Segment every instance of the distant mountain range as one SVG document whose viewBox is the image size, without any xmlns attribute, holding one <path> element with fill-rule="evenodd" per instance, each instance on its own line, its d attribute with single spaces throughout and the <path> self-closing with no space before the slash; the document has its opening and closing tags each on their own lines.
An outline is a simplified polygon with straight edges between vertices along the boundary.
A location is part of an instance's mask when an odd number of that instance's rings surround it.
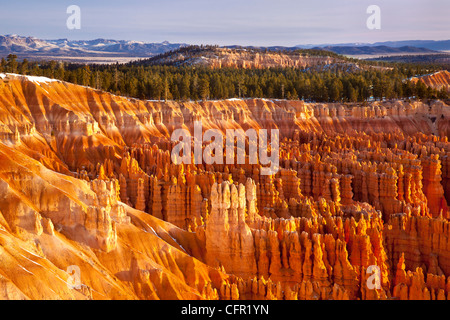
<svg viewBox="0 0 450 320">
<path fill-rule="evenodd" d="M 417 54 L 438 53 L 441 51 L 445 51 L 450 50 L 450 40 L 407 40 L 403 41 L 393 41 L 370 43 L 352 43 L 330 44 L 311 44 L 299 45 L 292 47 L 279 46 L 257 47 L 249 47 L 252 48 L 265 48 L 272 51 L 285 50 L 307 49 L 326 50 L 345 55 L 372 55 L 376 56 L 385 55 L 398 55 Z M 240 46 L 226 46 L 230 48 L 235 48 Z"/>
<path fill-rule="evenodd" d="M 134 41 L 103 39 L 87 40 L 70 40 L 66 39 L 48 40 L 44 40 L 31 37 L 25 37 L 14 35 L 0 36 L 0 55 L 13 53 L 21 57 L 43 57 L 47 56 L 84 57 L 121 57 L 125 56 L 130 57 L 149 57 L 172 50 L 188 45 L 182 43 L 172 44 L 166 41 L 161 43 L 147 43 Z"/>
<path fill-rule="evenodd" d="M 349 45 L 348 46 L 334 45 L 326 45 L 322 46 L 317 46 L 311 47 L 307 46 L 301 47 L 298 46 L 294 47 L 272 46 L 268 47 L 257 47 L 251 46 L 246 48 L 261 49 L 266 49 L 270 51 L 292 51 L 300 49 L 305 49 L 324 50 L 333 52 L 339 54 L 343 55 L 356 56 L 369 56 L 392 55 L 424 54 L 439 53 L 439 51 L 432 50 L 427 48 L 419 47 L 408 46 L 398 47 L 390 47 L 385 45 L 373 46 L 361 46 L 357 45 L 353 46 Z M 240 46 L 227 46 L 227 48 L 237 48 Z"/>
<path fill-rule="evenodd" d="M 148 43 L 136 41 L 104 39 L 86 40 L 71 40 L 65 39 L 49 40 L 13 35 L 0 36 L 0 57 L 12 53 L 16 54 L 21 59 L 25 58 L 32 59 L 50 59 L 72 61 L 109 63 L 117 61 L 122 62 L 151 57 L 188 46 L 186 43 L 170 43 L 166 41 L 161 43 Z M 397 55 L 422 54 L 426 55 L 439 53 L 435 50 L 450 50 L 450 40 L 437 41 L 427 40 L 416 40 L 414 41 L 398 41 L 380 42 L 371 44 L 365 43 L 332 44 L 314 45 L 300 45 L 293 47 L 274 46 L 262 47 L 247 46 L 246 48 L 266 49 L 272 51 L 292 51 L 298 49 L 311 49 L 331 51 L 338 54 L 368 58 L 385 55 Z M 224 46 L 228 48 L 236 48 L 242 46 Z"/>
<path fill-rule="evenodd" d="M 415 54 L 419 53 L 423 54 L 428 53 L 438 53 L 438 51 L 433 50 L 421 47 L 406 46 L 398 47 L 391 47 L 383 45 L 378 46 L 334 46 L 316 47 L 313 49 L 318 49 L 331 51 L 343 55 L 392 55 Z"/>
<path fill-rule="evenodd" d="M 372 47 L 385 46 L 393 48 L 407 47 L 411 47 L 422 48 L 439 51 L 450 50 L 450 40 L 404 40 L 402 41 L 392 41 L 369 43 L 352 43 L 330 44 L 316 44 L 296 45 L 297 48 L 309 49 L 318 47 L 322 48 L 327 47 Z"/>
</svg>

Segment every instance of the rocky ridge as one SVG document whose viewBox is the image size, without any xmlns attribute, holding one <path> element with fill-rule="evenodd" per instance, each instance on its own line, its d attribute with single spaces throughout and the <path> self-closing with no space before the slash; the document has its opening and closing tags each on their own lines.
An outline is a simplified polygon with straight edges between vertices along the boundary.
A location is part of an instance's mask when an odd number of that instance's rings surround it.
<svg viewBox="0 0 450 320">
<path fill-rule="evenodd" d="M 411 81 L 415 83 L 415 82 L 420 81 L 424 83 L 426 85 L 434 89 L 439 90 L 444 90 L 448 92 L 450 92 L 450 73 L 446 70 L 442 70 L 431 74 L 411 78 Z"/>
</svg>

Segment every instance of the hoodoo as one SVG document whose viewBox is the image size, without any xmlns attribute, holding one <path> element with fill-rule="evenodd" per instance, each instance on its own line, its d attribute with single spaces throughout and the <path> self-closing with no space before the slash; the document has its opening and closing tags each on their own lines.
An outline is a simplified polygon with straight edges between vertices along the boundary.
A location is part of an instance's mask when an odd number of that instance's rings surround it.
<svg viewBox="0 0 450 320">
<path fill-rule="evenodd" d="M 417 102 L 391 101 L 364 103 L 307 103 L 297 100 L 243 99 L 194 102 L 150 101 L 127 98 L 49 78 L 0 74 L 0 299 L 417 299 L 446 299 L 450 297 L 450 252 L 448 246 L 449 233 L 450 169 L 450 106 L 444 101 Z M 227 162 L 226 144 L 222 142 L 222 162 L 181 163 L 172 161 L 171 155 L 176 145 L 171 138 L 176 129 L 182 129 L 194 137 L 194 120 L 202 122 L 202 132 L 212 129 L 226 137 L 226 130 L 279 130 L 279 171 L 263 175 L 264 164 L 251 162 L 247 152 L 244 163 Z M 247 136 L 245 150 L 252 146 Z M 373 269 L 380 278 L 373 281 Z M 188 151 L 194 151 L 193 139 Z M 200 144 L 201 152 L 208 144 Z"/>
</svg>

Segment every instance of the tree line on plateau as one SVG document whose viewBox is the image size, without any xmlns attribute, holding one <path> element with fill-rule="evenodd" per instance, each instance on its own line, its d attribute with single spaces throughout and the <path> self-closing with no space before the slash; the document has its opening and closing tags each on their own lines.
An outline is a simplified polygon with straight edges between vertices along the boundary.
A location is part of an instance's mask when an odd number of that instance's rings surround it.
<svg viewBox="0 0 450 320">
<path fill-rule="evenodd" d="M 19 61 L 15 55 L 11 54 L 0 60 L 0 72 L 17 73 L 26 75 L 45 76 L 118 94 L 142 99 L 161 100 L 176 100 L 181 101 L 238 98 L 302 99 L 306 101 L 327 102 L 363 102 L 369 100 L 416 98 L 421 99 L 446 99 L 450 97 L 444 89 L 438 91 L 427 86 L 420 81 L 414 83 L 408 80 L 412 76 L 425 74 L 439 70 L 439 65 L 425 65 L 398 63 L 389 64 L 390 68 L 365 68 L 349 70 L 346 64 L 334 66 L 302 69 L 290 68 L 246 69 L 238 68 L 226 68 L 214 69 L 206 67 L 191 66 L 152 65 L 142 61 L 124 64 L 110 64 L 106 65 L 84 64 L 50 61 L 30 61 L 26 59 Z"/>
</svg>

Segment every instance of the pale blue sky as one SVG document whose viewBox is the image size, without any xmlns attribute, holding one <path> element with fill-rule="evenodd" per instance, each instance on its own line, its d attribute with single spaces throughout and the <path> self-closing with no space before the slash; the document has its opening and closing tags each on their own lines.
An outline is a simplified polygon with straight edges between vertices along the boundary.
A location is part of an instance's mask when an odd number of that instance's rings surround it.
<svg viewBox="0 0 450 320">
<path fill-rule="evenodd" d="M 450 0 L 316 0 L 312 1 L 292 0 L 157 0 L 121 0 L 59 0 L 43 1 L 29 0 L 11 1 L 1 0 L 0 11 L 0 34 L 14 34 L 49 39 L 65 38 L 74 39 L 84 39 L 107 38 L 121 40 L 135 40 L 149 42 L 160 42 L 164 40 L 196 44 L 243 45 L 278 45 L 289 46 L 312 43 L 372 42 L 394 40 L 439 40 L 450 39 Z M 377 4 L 381 9 L 381 30 L 370 30 L 366 28 L 367 6 Z M 81 30 L 69 30 L 66 26 L 67 13 L 66 8 L 74 3 L 81 8 Z"/>
</svg>

